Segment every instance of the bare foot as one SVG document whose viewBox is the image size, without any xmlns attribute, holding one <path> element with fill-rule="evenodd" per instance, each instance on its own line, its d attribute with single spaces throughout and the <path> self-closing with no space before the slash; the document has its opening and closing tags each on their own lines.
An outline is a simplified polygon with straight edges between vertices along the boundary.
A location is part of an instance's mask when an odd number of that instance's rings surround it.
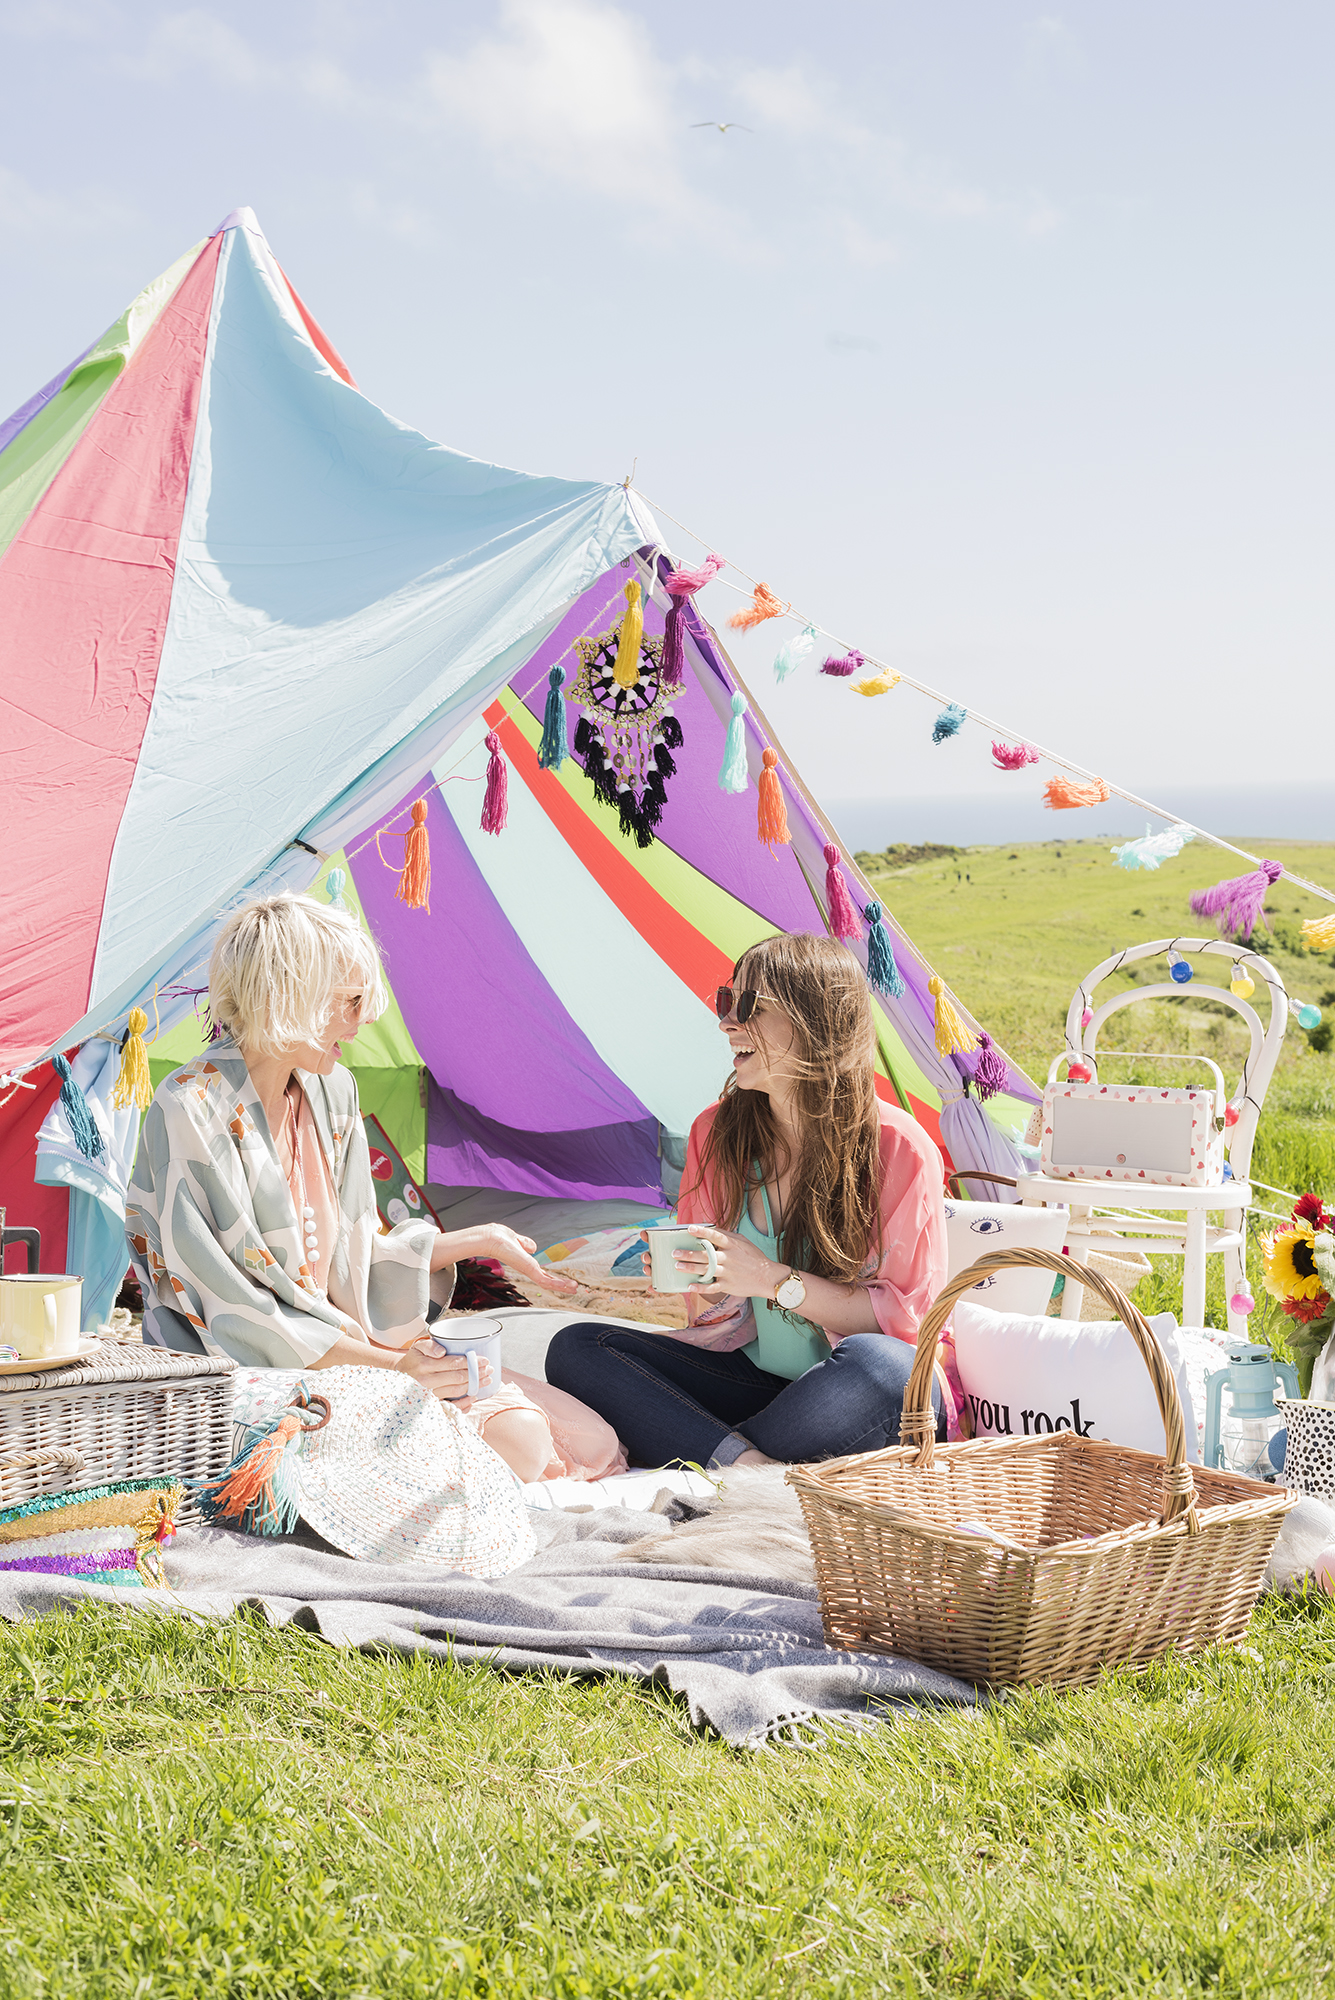
<svg viewBox="0 0 1335 2000">
<path fill-rule="evenodd" d="M 736 1466 L 750 1465 L 755 1466 L 779 1464 L 783 1462 L 767 1456 L 755 1448 L 747 1448 L 731 1463 Z"/>
</svg>

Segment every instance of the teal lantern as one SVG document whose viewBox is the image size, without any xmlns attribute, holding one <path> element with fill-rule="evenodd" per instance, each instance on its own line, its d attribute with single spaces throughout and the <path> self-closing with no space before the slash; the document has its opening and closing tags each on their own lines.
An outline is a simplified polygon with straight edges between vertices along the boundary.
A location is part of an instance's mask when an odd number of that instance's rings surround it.
<svg viewBox="0 0 1335 2000">
<path fill-rule="evenodd" d="M 1283 1417 L 1274 1405 L 1277 1380 L 1288 1398 L 1299 1400 L 1301 1395 L 1295 1370 L 1291 1364 L 1277 1361 L 1268 1347 L 1242 1343 L 1229 1349 L 1229 1365 L 1206 1376 L 1206 1416 L 1203 1453 L 1204 1466 L 1271 1482 L 1283 1467 L 1286 1434 Z M 1229 1406 L 1224 1407 L 1224 1392 L 1229 1392 Z"/>
</svg>

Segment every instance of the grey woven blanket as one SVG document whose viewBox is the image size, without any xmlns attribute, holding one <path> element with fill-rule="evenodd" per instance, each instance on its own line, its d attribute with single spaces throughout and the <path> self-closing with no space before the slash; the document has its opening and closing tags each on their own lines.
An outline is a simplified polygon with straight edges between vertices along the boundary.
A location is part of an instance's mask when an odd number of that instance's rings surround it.
<svg viewBox="0 0 1335 2000">
<path fill-rule="evenodd" d="M 617 1546 L 664 1527 L 663 1516 L 610 1508 L 591 1515 L 533 1512 L 539 1553 L 506 1577 L 483 1583 L 434 1565 L 386 1565 L 344 1558 L 305 1532 L 276 1542 L 203 1527 L 187 1529 L 169 1547 L 170 1598 L 153 1590 L 118 1590 L 30 1572 L 0 1572 L 0 1615 L 15 1621 L 80 1601 L 102 1601 L 161 1611 L 174 1604 L 199 1614 L 224 1616 L 243 1603 L 258 1606 L 273 1625 L 297 1624 L 340 1646 L 428 1653 L 514 1670 L 536 1669 L 659 1680 L 685 1698 L 693 1724 L 712 1729 L 734 1747 L 757 1749 L 777 1740 L 807 1741 L 823 1722 L 859 1728 L 912 1706 L 972 1706 L 980 1699 L 969 1684 L 897 1657 L 835 1651 L 825 1646 L 816 1591 L 809 1585 L 715 1570 L 619 1563 Z"/>
</svg>

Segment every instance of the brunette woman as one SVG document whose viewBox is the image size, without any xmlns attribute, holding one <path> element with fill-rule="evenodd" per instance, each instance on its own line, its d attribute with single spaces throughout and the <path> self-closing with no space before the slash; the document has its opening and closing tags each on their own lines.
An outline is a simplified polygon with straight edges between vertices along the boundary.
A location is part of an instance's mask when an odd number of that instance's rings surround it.
<svg viewBox="0 0 1335 2000">
<path fill-rule="evenodd" d="M 919 1322 L 946 1279 L 946 1248 L 941 1155 L 914 1119 L 880 1101 L 875 1091 L 873 1015 L 863 971 L 850 953 L 828 939 L 793 933 L 768 939 L 745 953 L 716 999 L 721 1028 L 731 1050 L 732 1070 L 720 1098 L 692 1124 L 678 1218 L 715 1249 L 718 1279 L 692 1288 L 690 1324 L 680 1332 L 634 1331 L 600 1322 L 579 1322 L 557 1334 L 547 1354 L 547 1379 L 596 1409 L 616 1430 L 635 1465 L 654 1466 L 678 1459 L 705 1465 L 811 1461 L 895 1444 Z M 956 1395 L 939 1369 L 934 1401 L 941 1436 L 955 1413 Z M 705 1272 L 707 1256 L 686 1246 L 676 1254 L 680 1269 Z"/>
</svg>

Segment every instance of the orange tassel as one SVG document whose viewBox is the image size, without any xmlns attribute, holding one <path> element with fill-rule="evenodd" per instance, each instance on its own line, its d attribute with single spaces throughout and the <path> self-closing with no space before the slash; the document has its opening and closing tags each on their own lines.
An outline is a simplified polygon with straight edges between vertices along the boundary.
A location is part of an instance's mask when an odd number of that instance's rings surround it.
<svg viewBox="0 0 1335 2000">
<path fill-rule="evenodd" d="M 758 782 L 759 803 L 758 810 L 758 838 L 773 852 L 777 845 L 791 843 L 782 788 L 776 769 L 778 761 L 777 754 L 771 747 L 763 751 L 763 767 Z"/>
<path fill-rule="evenodd" d="M 765 582 L 755 584 L 752 604 L 729 617 L 728 623 L 731 628 L 746 631 L 770 619 L 786 615 L 790 607 L 780 602 L 770 591 Z"/>
<path fill-rule="evenodd" d="M 427 800 L 423 797 L 414 803 L 411 810 L 413 824 L 405 835 L 405 863 L 395 894 L 396 900 L 402 900 L 408 908 L 424 908 L 429 915 L 429 896 L 431 879 L 429 837 L 426 824 Z"/>
<path fill-rule="evenodd" d="M 1110 797 L 1110 788 L 1104 780 L 1096 779 L 1084 783 L 1058 775 L 1049 780 L 1044 793 L 1044 802 L 1048 807 L 1060 809 L 1093 806 L 1106 802 Z"/>
</svg>

